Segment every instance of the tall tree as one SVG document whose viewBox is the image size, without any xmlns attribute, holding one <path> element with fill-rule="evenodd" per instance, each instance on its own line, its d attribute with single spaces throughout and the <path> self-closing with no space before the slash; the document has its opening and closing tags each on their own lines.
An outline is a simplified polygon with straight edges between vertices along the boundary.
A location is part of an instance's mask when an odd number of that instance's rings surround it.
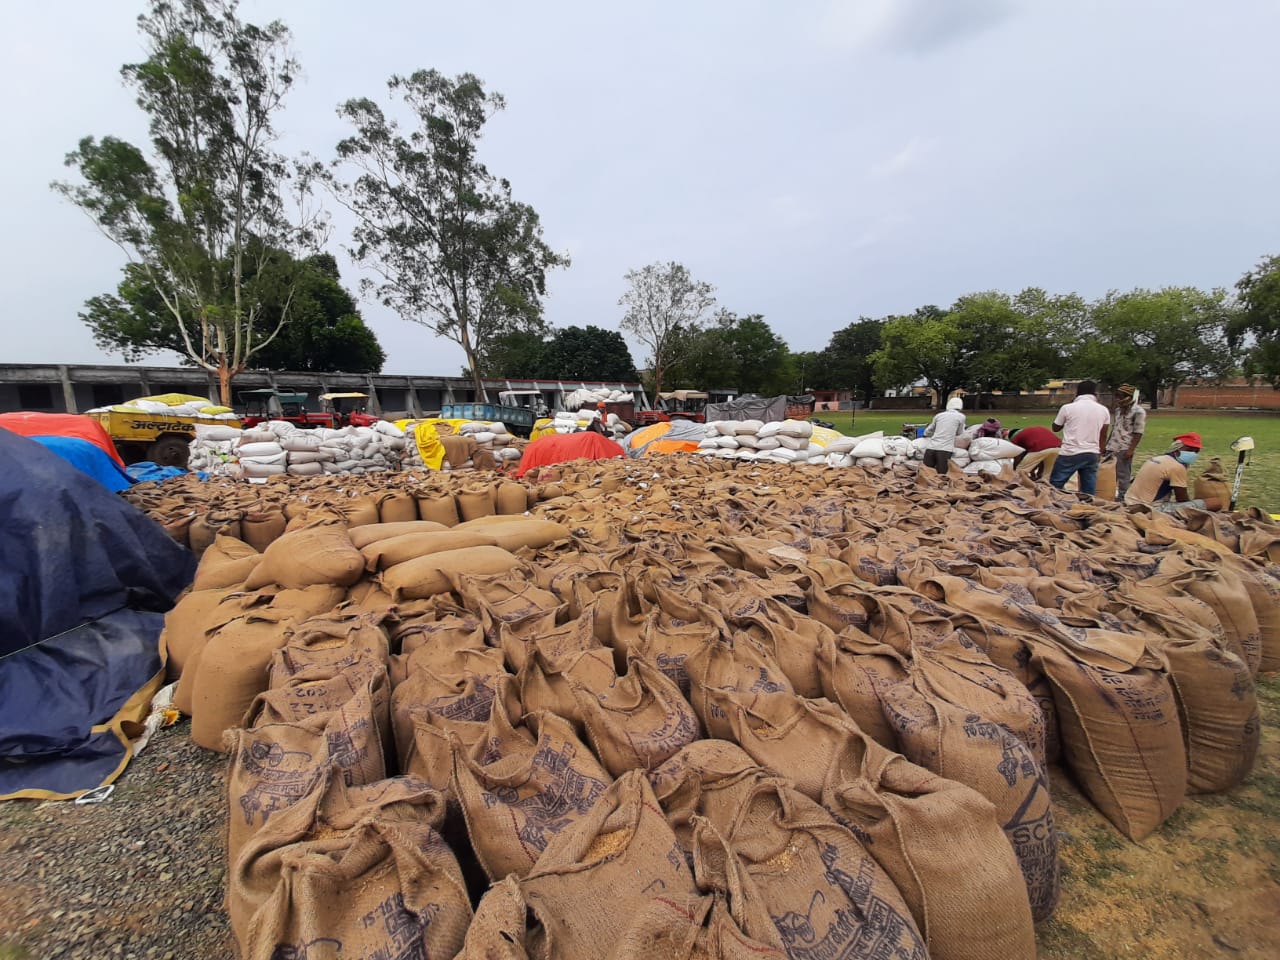
<svg viewBox="0 0 1280 960">
<path fill-rule="evenodd" d="M 571 326 L 559 330 L 547 344 L 543 358 L 544 378 L 562 379 L 635 382 L 639 378 L 627 344 L 619 332 L 589 325 L 585 327 Z"/>
<path fill-rule="evenodd" d="M 912 315 L 888 318 L 883 328 L 881 348 L 873 355 L 876 382 L 887 389 L 909 386 L 923 380 L 936 394 L 940 406 L 950 394 L 967 383 L 975 348 L 948 313 L 931 305 L 916 310 Z"/>
<path fill-rule="evenodd" d="M 1111 292 L 1095 305 L 1093 313 L 1094 334 L 1081 353 L 1080 367 L 1097 379 L 1110 383 L 1130 382 L 1138 386 L 1157 406 L 1160 392 L 1194 378 L 1223 378 L 1231 373 L 1236 363 L 1226 333 L 1236 311 L 1225 290 L 1202 291 L 1191 287 L 1172 287 L 1154 291 L 1138 289 L 1127 293 Z"/>
<path fill-rule="evenodd" d="M 262 271 L 248 278 L 257 294 L 262 325 L 270 330 L 280 326 L 280 335 L 248 357 L 247 368 L 310 371 L 379 372 L 386 357 L 374 333 L 362 322 L 355 299 L 342 285 L 335 260 L 325 253 L 297 261 L 281 250 L 260 255 L 256 250 L 251 260 Z M 182 353 L 185 346 L 177 320 L 141 265 L 128 264 L 116 292 L 90 298 L 80 315 L 102 350 L 118 350 L 130 361 L 165 349 Z"/>
<path fill-rule="evenodd" d="M 873 356 L 880 348 L 885 320 L 862 317 L 855 322 L 833 333 L 825 349 L 817 355 L 815 367 L 810 373 L 810 386 L 820 389 L 851 389 L 855 399 L 870 400 L 875 394 L 876 383 Z"/>
<path fill-rule="evenodd" d="M 1241 309 L 1229 324 L 1228 333 L 1232 346 L 1247 349 L 1246 372 L 1265 376 L 1274 387 L 1280 388 L 1280 256 L 1264 257 L 1254 269 L 1244 275 L 1236 284 Z"/>
<path fill-rule="evenodd" d="M 251 278 L 262 274 L 260 258 L 277 249 L 293 250 L 310 239 L 309 225 L 290 224 L 285 212 L 286 165 L 273 148 L 276 138 L 274 120 L 299 69 L 288 49 L 289 32 L 279 21 L 260 27 L 240 20 L 236 0 L 152 0 L 150 11 L 137 19 L 149 56 L 142 62 L 123 66 L 121 74 L 149 119 L 151 156 L 122 139 L 85 137 L 65 160 L 83 178 L 81 183 L 55 183 L 53 187 L 86 212 L 104 234 L 125 252 L 134 277 L 145 277 L 176 326 L 183 352 L 196 364 L 218 375 L 223 403 L 230 403 L 232 379 L 281 332 L 289 317 L 289 299 L 274 324 L 264 322 L 262 292 Z"/>
<path fill-rule="evenodd" d="M 355 133 L 339 142 L 334 170 L 348 170 L 355 178 L 347 183 L 313 165 L 310 172 L 324 178 L 355 218 L 353 258 L 372 267 L 380 279 L 365 281 L 364 288 L 405 319 L 419 323 L 462 347 L 478 398 L 486 398 L 482 377 L 485 348 L 493 338 L 513 330 L 544 331 L 542 307 L 547 271 L 570 262 L 544 243 L 540 219 L 532 207 L 513 199 L 509 181 L 495 177 L 477 157 L 477 146 L 485 123 L 505 105 L 501 95 L 486 92 L 479 78 L 465 73 L 451 79 L 434 70 L 420 70 L 407 77 L 393 76 L 388 83 L 389 93 L 405 102 L 415 124 L 408 134 L 370 98 L 350 99 L 339 107 L 339 115 L 351 123 Z"/>
<path fill-rule="evenodd" d="M 653 263 L 624 275 L 629 287 L 617 303 L 625 309 L 620 327 L 636 336 L 650 351 L 649 362 L 653 375 L 655 395 L 661 391 L 667 369 L 685 358 L 692 347 L 693 339 L 688 335 L 701 328 L 705 316 L 715 303 L 714 287 L 707 283 L 693 280 L 687 268 L 672 261 L 665 264 Z"/>
</svg>

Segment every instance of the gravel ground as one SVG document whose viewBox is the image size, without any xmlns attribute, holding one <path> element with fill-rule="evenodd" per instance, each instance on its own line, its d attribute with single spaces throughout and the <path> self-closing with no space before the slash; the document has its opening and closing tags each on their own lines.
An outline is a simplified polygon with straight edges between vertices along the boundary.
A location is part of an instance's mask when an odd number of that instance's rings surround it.
<svg viewBox="0 0 1280 960">
<path fill-rule="evenodd" d="M 62 958 L 179 958 L 194 960 L 232 957 L 236 953 L 222 906 L 225 832 L 224 756 L 199 749 L 189 740 L 189 722 L 185 721 L 159 732 L 125 771 L 109 801 L 90 807 L 63 802 L 10 801 L 0 804 L 0 960 L 38 960 Z"/>
</svg>

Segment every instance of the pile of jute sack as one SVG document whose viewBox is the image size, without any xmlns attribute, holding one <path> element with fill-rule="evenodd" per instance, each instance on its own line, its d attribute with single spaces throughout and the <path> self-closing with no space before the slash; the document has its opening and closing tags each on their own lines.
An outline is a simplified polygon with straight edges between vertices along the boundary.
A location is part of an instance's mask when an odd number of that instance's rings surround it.
<svg viewBox="0 0 1280 960">
<path fill-rule="evenodd" d="M 706 424 L 706 436 L 698 445 L 698 454 L 752 462 L 813 463 L 845 468 L 855 466 L 867 469 L 888 469 L 905 462 L 922 460 L 928 438 L 885 437 L 882 430 L 859 436 L 846 436 L 804 421 L 793 420 L 766 422 L 758 420 L 713 421 Z M 953 460 L 965 473 L 998 473 L 1024 451 L 1014 443 L 998 438 L 965 438 L 965 448 L 954 451 Z"/>
<path fill-rule="evenodd" d="M 403 462 L 406 467 L 428 467 L 415 440 L 416 430 L 429 429 L 444 447 L 444 457 L 439 469 L 446 470 L 467 469 L 491 469 L 519 462 L 525 441 L 512 435 L 503 422 L 465 421 L 455 425 L 446 421 L 406 424 L 409 447 Z"/>
<path fill-rule="evenodd" d="M 302 429 L 286 421 L 268 421 L 247 430 L 218 425 L 196 425 L 194 438 L 190 444 L 188 466 L 190 470 L 252 481 L 262 481 L 275 476 L 309 477 L 324 474 L 345 474 L 358 475 L 398 469 L 406 449 L 405 433 L 393 423 L 380 421 L 369 427 L 352 426 L 336 429 L 322 428 Z"/>
<path fill-rule="evenodd" d="M 229 753 L 228 911 L 243 956 L 413 956 L 483 958 L 1034 958 L 1036 922 L 1051 915 L 1059 897 L 1058 839 L 1048 777 L 1061 764 L 1120 833 L 1137 841 L 1157 829 L 1189 793 L 1229 791 L 1250 773 L 1261 732 L 1253 676 L 1280 666 L 1280 529 L 1260 516 L 1192 513 L 1184 520 L 1073 497 L 1013 475 L 815 468 L 687 455 L 546 467 L 527 486 L 503 479 L 484 492 L 453 474 L 434 474 L 429 495 L 372 497 L 285 478 L 258 488 L 282 501 L 284 531 L 257 550 L 247 521 L 206 548 L 192 589 L 169 614 L 162 642 L 197 744 Z"/>
</svg>

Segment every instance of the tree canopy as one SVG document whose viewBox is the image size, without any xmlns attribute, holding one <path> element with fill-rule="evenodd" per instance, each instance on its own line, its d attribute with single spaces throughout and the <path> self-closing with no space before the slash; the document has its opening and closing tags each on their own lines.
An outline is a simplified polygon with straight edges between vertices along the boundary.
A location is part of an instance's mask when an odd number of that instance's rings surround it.
<svg viewBox="0 0 1280 960">
<path fill-rule="evenodd" d="M 364 324 L 353 296 L 342 286 L 336 262 L 330 254 L 319 254 L 297 261 L 281 250 L 253 259 L 263 273 L 248 278 L 260 305 L 263 326 L 280 327 L 280 334 L 249 358 L 248 369 L 262 369 L 368 373 L 380 371 L 386 357 L 373 331 Z M 169 311 L 146 271 L 134 263 L 127 266 L 116 293 L 91 297 L 80 315 L 103 350 L 119 350 L 128 361 L 162 350 L 183 352 L 184 344 L 175 315 Z M 288 323 L 283 322 L 288 303 Z"/>
<path fill-rule="evenodd" d="M 708 283 L 694 280 L 686 267 L 674 261 L 650 264 L 638 270 L 630 270 L 625 276 L 628 287 L 617 303 L 625 309 L 620 328 L 633 334 L 651 352 L 648 359 L 655 393 L 661 392 L 668 369 L 686 359 L 695 348 L 695 334 L 700 331 L 706 314 L 715 304 L 714 287 Z"/>
<path fill-rule="evenodd" d="M 1280 256 L 1264 257 L 1254 269 L 1246 273 L 1236 284 L 1240 307 L 1238 314 L 1229 322 L 1228 335 L 1233 347 L 1243 347 L 1246 351 L 1246 372 L 1266 377 L 1273 386 L 1280 388 Z"/>
<path fill-rule="evenodd" d="M 378 279 L 362 281 L 362 287 L 405 319 L 422 324 L 462 347 L 479 398 L 485 395 L 482 377 L 486 348 L 494 338 L 518 329 L 535 334 L 545 331 L 542 306 L 548 271 L 569 262 L 543 242 L 541 221 L 532 207 L 513 199 L 509 181 L 495 177 L 477 157 L 477 147 L 485 123 L 505 105 L 500 94 L 486 92 L 480 79 L 466 72 L 452 79 L 434 70 L 419 70 L 408 76 L 393 76 L 388 82 L 389 92 L 407 107 L 414 125 L 407 133 L 371 98 L 348 99 L 338 112 L 355 130 L 339 142 L 332 172 L 313 165 L 311 174 L 323 178 L 339 201 L 355 216 L 353 258 L 375 271 Z"/>
<path fill-rule="evenodd" d="M 619 332 L 589 325 L 585 327 L 571 326 L 554 332 L 550 339 L 529 332 L 513 331 L 493 340 L 484 361 L 485 376 L 494 377 L 599 381 L 636 382 L 639 376 L 626 343 Z"/>
<path fill-rule="evenodd" d="M 825 349 L 814 354 L 812 361 L 805 361 L 801 366 L 805 374 L 800 388 L 833 389 L 850 389 L 855 399 L 868 400 L 875 396 L 876 390 L 874 355 L 881 347 L 881 336 L 886 320 L 863 318 L 833 333 Z"/>
<path fill-rule="evenodd" d="M 236 0 L 152 0 L 149 11 L 137 19 L 149 55 L 143 62 L 125 65 L 121 72 L 149 121 L 150 153 L 116 137 L 85 137 L 65 161 L 81 175 L 79 183 L 56 183 L 53 187 L 82 209 L 128 257 L 125 284 L 134 285 L 144 278 L 155 298 L 154 307 L 170 314 L 183 351 L 193 363 L 219 375 L 223 403 L 230 403 L 232 379 L 278 336 L 289 318 L 290 297 L 273 321 L 264 316 L 264 292 L 249 278 L 263 274 L 264 259 L 276 250 L 294 251 L 313 238 L 308 224 L 292 223 L 286 215 L 285 191 L 289 178 L 285 162 L 274 150 L 274 119 L 300 68 L 289 52 L 289 31 L 277 21 L 261 27 L 240 20 Z"/>
<path fill-rule="evenodd" d="M 682 327 L 677 337 L 681 341 L 676 351 L 684 357 L 670 367 L 670 386 L 697 389 L 734 387 L 741 392 L 771 395 L 789 392 L 793 386 L 795 374 L 788 345 L 772 329 L 760 314 L 741 316 L 722 309 L 706 327 Z"/>
</svg>

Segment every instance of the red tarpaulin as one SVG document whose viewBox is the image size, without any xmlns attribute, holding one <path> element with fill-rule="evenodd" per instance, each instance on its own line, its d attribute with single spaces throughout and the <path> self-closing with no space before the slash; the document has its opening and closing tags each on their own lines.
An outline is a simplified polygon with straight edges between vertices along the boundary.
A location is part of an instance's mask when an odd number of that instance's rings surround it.
<svg viewBox="0 0 1280 960">
<path fill-rule="evenodd" d="M 521 477 L 531 469 L 582 458 L 599 460 L 625 457 L 625 452 L 618 444 L 592 431 L 575 433 L 547 435 L 532 442 L 523 452 L 516 476 Z"/>
<path fill-rule="evenodd" d="M 89 417 L 81 415 L 31 412 L 0 413 L 0 426 L 24 437 L 57 436 L 84 440 L 100 448 L 123 468 L 124 464 L 109 435 L 99 422 Z"/>
</svg>

